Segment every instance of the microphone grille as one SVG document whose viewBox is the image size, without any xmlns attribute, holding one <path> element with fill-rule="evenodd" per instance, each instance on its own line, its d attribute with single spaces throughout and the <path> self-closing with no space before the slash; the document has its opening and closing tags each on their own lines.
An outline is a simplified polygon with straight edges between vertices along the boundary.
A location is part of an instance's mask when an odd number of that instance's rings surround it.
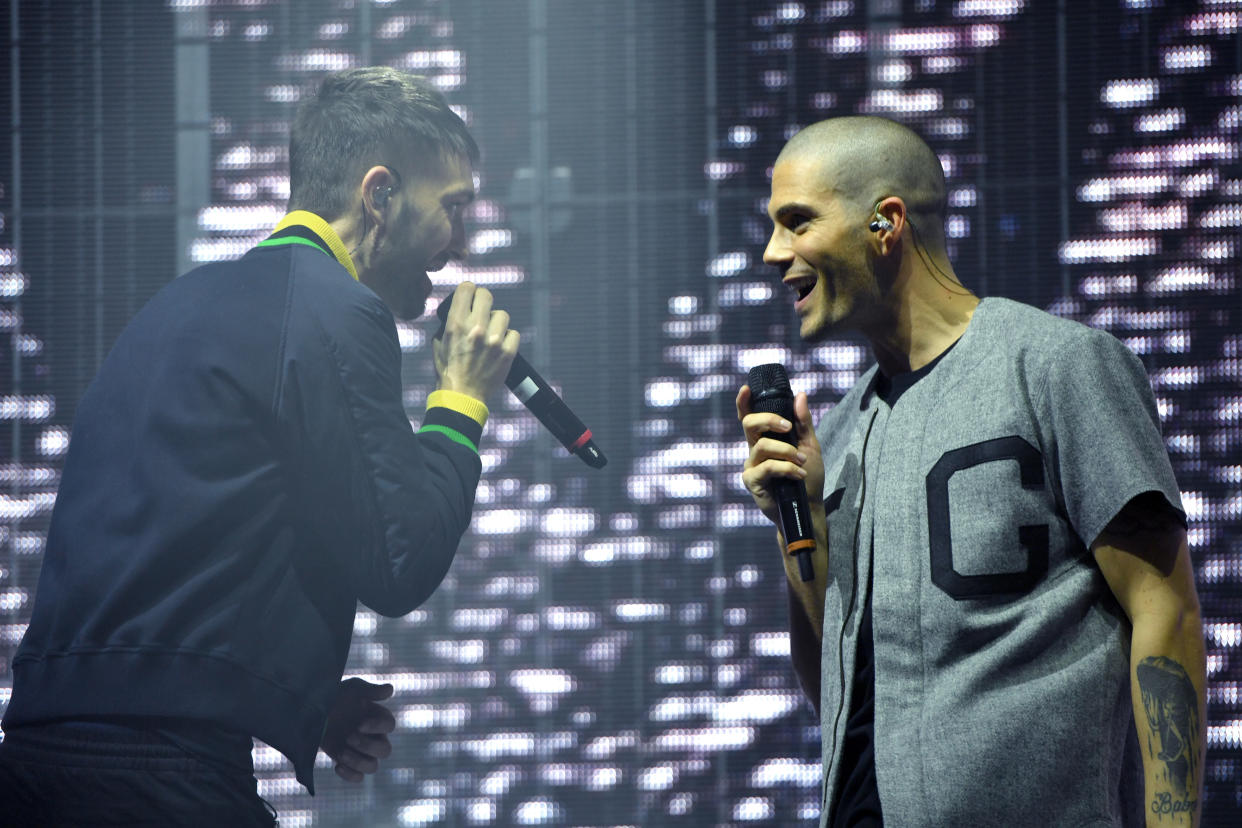
<svg viewBox="0 0 1242 828">
<path fill-rule="evenodd" d="M 782 396 L 792 396 L 792 392 L 784 366 L 778 363 L 770 363 L 753 366 L 748 373 L 748 385 L 751 390 L 752 397 L 773 395 Z"/>
</svg>

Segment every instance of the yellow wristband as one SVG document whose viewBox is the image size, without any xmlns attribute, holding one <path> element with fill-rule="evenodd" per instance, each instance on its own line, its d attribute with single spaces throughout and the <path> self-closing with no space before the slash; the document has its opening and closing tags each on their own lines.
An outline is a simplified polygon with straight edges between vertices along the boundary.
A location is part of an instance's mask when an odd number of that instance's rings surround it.
<svg viewBox="0 0 1242 828">
<path fill-rule="evenodd" d="M 481 401 L 468 395 L 451 390 L 439 389 L 429 395 L 427 401 L 427 408 L 436 407 L 444 407 L 469 417 L 482 427 L 486 423 L 489 413 L 487 406 Z"/>
</svg>

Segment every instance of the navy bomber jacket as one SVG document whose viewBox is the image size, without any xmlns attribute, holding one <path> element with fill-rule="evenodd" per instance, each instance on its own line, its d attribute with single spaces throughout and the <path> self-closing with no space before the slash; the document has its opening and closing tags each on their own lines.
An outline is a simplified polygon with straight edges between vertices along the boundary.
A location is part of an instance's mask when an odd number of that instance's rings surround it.
<svg viewBox="0 0 1242 828">
<path fill-rule="evenodd" d="M 374 293 L 351 277 L 354 267 L 338 237 L 322 219 L 303 212 L 289 215 L 272 237 L 235 262 L 205 265 L 171 282 L 140 311 L 121 335 L 80 403 L 52 519 L 31 622 L 14 660 L 12 697 L 4 718 L 5 728 L 58 719 L 105 716 L 179 717 L 218 724 L 256 736 L 290 758 L 300 781 L 313 791 L 313 759 L 347 658 L 357 601 L 388 617 L 406 614 L 427 598 L 444 578 L 470 517 L 480 469 L 477 445 L 488 410 L 479 401 L 453 392 L 434 392 L 417 435 L 403 410 L 398 336 L 391 312 Z"/>
</svg>

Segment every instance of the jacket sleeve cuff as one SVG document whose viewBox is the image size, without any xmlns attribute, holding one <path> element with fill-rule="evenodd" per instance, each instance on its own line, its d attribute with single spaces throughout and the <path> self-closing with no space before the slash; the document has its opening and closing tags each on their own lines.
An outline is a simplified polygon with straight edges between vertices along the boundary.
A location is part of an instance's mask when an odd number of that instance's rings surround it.
<svg viewBox="0 0 1242 828">
<path fill-rule="evenodd" d="M 440 389 L 432 392 L 428 397 L 427 404 L 428 414 L 433 407 L 444 407 L 460 413 L 474 420 L 482 428 L 486 423 L 489 413 L 487 406 L 481 401 L 473 397 L 456 391 Z"/>
<path fill-rule="evenodd" d="M 460 444 L 468 447 L 477 454 L 483 426 L 488 416 L 488 409 L 483 403 L 467 395 L 452 391 L 438 390 L 429 394 L 426 415 L 422 426 L 419 430 L 420 434 L 432 432 L 439 433 Z"/>
</svg>

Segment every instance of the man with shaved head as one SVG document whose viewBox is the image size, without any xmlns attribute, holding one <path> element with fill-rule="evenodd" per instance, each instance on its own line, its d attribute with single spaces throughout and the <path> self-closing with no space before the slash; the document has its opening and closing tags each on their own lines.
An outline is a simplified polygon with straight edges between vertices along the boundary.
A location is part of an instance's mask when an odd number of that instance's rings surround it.
<svg viewBox="0 0 1242 828">
<path fill-rule="evenodd" d="M 806 484 L 814 529 L 813 578 L 804 582 L 791 556 L 783 556 L 791 598 L 791 649 L 796 673 L 820 716 L 823 760 L 822 826 L 921 825 L 951 826 L 1197 825 L 1204 749 L 1204 658 L 1199 613 L 1179 493 L 1163 444 L 1156 408 L 1142 363 L 1112 336 L 1003 298 L 978 298 L 958 280 L 944 245 L 945 178 L 937 156 L 913 130 L 879 117 L 846 117 L 811 125 L 790 139 L 773 167 L 769 213 L 775 225 L 764 256 L 792 291 L 802 339 L 813 343 L 853 330 L 869 340 L 877 364 L 814 426 L 805 394 L 795 396 L 795 422 L 751 408 L 751 389 L 743 385 L 736 404 L 750 450 L 741 477 L 760 509 L 779 526 L 775 479 L 793 478 Z M 796 444 L 776 439 L 794 429 Z"/>
</svg>

